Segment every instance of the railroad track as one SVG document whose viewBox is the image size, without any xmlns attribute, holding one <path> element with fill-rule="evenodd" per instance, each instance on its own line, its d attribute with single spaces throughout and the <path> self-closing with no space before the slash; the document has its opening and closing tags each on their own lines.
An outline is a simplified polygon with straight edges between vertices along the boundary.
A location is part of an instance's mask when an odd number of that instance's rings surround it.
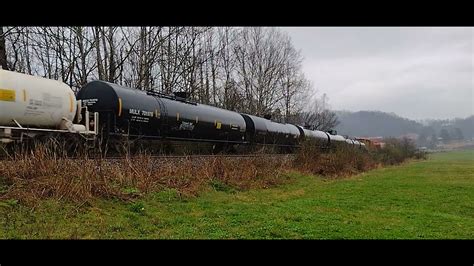
<svg viewBox="0 0 474 266">
<path fill-rule="evenodd" d="M 233 154 L 216 154 L 214 155 L 210 154 L 206 154 L 198 155 L 200 154 L 188 155 L 146 155 L 146 157 L 154 159 L 192 159 L 215 158 L 250 158 L 273 157 L 286 157 L 284 156 L 292 157 L 295 155 L 287 153 L 285 154 L 237 154 L 239 155 Z M 113 160 L 136 159 L 141 155 L 134 155 L 132 156 L 117 156 L 95 157 L 86 157 L 89 159 L 98 159 Z M 83 157 L 72 157 L 68 159 L 83 159 Z"/>
<path fill-rule="evenodd" d="M 265 154 L 204 154 L 182 155 L 144 155 L 145 157 L 157 160 L 160 159 L 194 159 L 217 158 L 233 158 L 237 159 L 244 158 L 259 158 L 266 157 L 264 158 L 287 157 L 293 157 L 295 154 L 288 153 L 284 153 L 280 154 L 276 153 L 270 153 Z M 89 155 L 90 156 L 82 156 L 64 157 L 58 156 L 57 159 L 63 159 L 78 160 L 82 159 L 101 160 L 115 160 L 138 159 L 141 155 L 123 156 L 105 156 L 105 157 Z M 12 161 L 16 160 L 14 156 L 1 156 L 0 160 L 8 161 Z"/>
</svg>

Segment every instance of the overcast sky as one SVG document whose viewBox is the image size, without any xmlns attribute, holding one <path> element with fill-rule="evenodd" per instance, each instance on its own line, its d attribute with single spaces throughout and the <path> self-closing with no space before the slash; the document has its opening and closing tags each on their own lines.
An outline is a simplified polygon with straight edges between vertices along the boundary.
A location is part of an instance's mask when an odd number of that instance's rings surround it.
<svg viewBox="0 0 474 266">
<path fill-rule="evenodd" d="M 329 98 L 329 103 L 332 109 L 353 111 L 366 110 L 378 110 L 386 112 L 393 112 L 401 116 L 413 119 L 465 117 L 474 114 L 473 78 L 474 74 L 474 28 L 455 28 L 445 27 L 441 28 L 381 27 L 285 27 L 280 28 L 290 35 L 295 46 L 300 51 L 304 58 L 303 64 L 304 72 L 321 94 L 326 93 Z"/>
</svg>

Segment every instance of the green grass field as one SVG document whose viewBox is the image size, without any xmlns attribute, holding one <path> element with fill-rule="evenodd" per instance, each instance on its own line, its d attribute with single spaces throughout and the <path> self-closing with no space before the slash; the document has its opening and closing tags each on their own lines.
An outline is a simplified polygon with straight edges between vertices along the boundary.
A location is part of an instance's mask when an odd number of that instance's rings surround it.
<svg viewBox="0 0 474 266">
<path fill-rule="evenodd" d="M 26 207 L 12 201 L 0 202 L 0 238 L 185 238 L 216 239 L 259 238 L 364 239 L 474 239 L 474 150 L 432 154 L 429 160 L 410 162 L 403 165 L 376 170 L 350 178 L 325 180 L 320 177 L 291 174 L 291 183 L 275 188 L 242 192 L 228 191 L 210 191 L 194 198 L 180 198 L 173 190 L 152 194 L 132 202 L 109 200 L 97 200 L 90 206 L 78 206 L 51 201 L 44 201 L 36 208 Z"/>
</svg>

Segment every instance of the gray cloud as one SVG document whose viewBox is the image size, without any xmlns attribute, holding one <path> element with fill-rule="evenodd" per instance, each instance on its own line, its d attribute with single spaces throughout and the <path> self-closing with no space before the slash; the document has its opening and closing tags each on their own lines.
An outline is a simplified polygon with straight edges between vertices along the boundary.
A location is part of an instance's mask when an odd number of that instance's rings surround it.
<svg viewBox="0 0 474 266">
<path fill-rule="evenodd" d="M 473 78 L 474 74 L 474 28 L 402 28 L 378 27 L 374 28 L 342 27 L 302 27 L 298 28 L 286 27 L 281 30 L 288 32 L 296 48 L 300 50 L 305 59 L 303 65 L 305 73 L 319 91 L 328 95 L 333 109 L 354 111 L 363 110 L 377 110 L 396 113 L 402 116 L 414 119 L 429 118 L 443 118 L 464 117 L 474 114 Z"/>
</svg>

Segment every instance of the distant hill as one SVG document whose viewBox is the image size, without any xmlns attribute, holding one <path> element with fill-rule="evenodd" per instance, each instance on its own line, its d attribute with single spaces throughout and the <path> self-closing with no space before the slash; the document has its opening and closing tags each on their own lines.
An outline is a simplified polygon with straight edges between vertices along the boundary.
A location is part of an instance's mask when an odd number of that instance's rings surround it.
<svg viewBox="0 0 474 266">
<path fill-rule="evenodd" d="M 339 133 L 352 136 L 371 136 L 394 137 L 410 133 L 420 133 L 424 125 L 415 121 L 400 117 L 395 114 L 376 111 L 362 111 L 356 112 L 336 111 L 340 124 L 335 128 Z"/>
<path fill-rule="evenodd" d="M 351 136 L 369 136 L 398 137 L 406 134 L 415 133 L 421 135 L 429 136 L 433 135 L 440 136 L 440 132 L 445 128 L 454 139 L 454 132 L 457 127 L 460 130 L 464 139 L 470 139 L 474 138 L 474 115 L 463 119 L 460 118 L 444 120 L 426 120 L 421 123 L 416 121 L 401 117 L 393 113 L 388 113 L 377 111 L 361 111 L 357 112 L 339 111 L 335 111 L 340 122 L 336 129 L 338 133 Z"/>
</svg>

